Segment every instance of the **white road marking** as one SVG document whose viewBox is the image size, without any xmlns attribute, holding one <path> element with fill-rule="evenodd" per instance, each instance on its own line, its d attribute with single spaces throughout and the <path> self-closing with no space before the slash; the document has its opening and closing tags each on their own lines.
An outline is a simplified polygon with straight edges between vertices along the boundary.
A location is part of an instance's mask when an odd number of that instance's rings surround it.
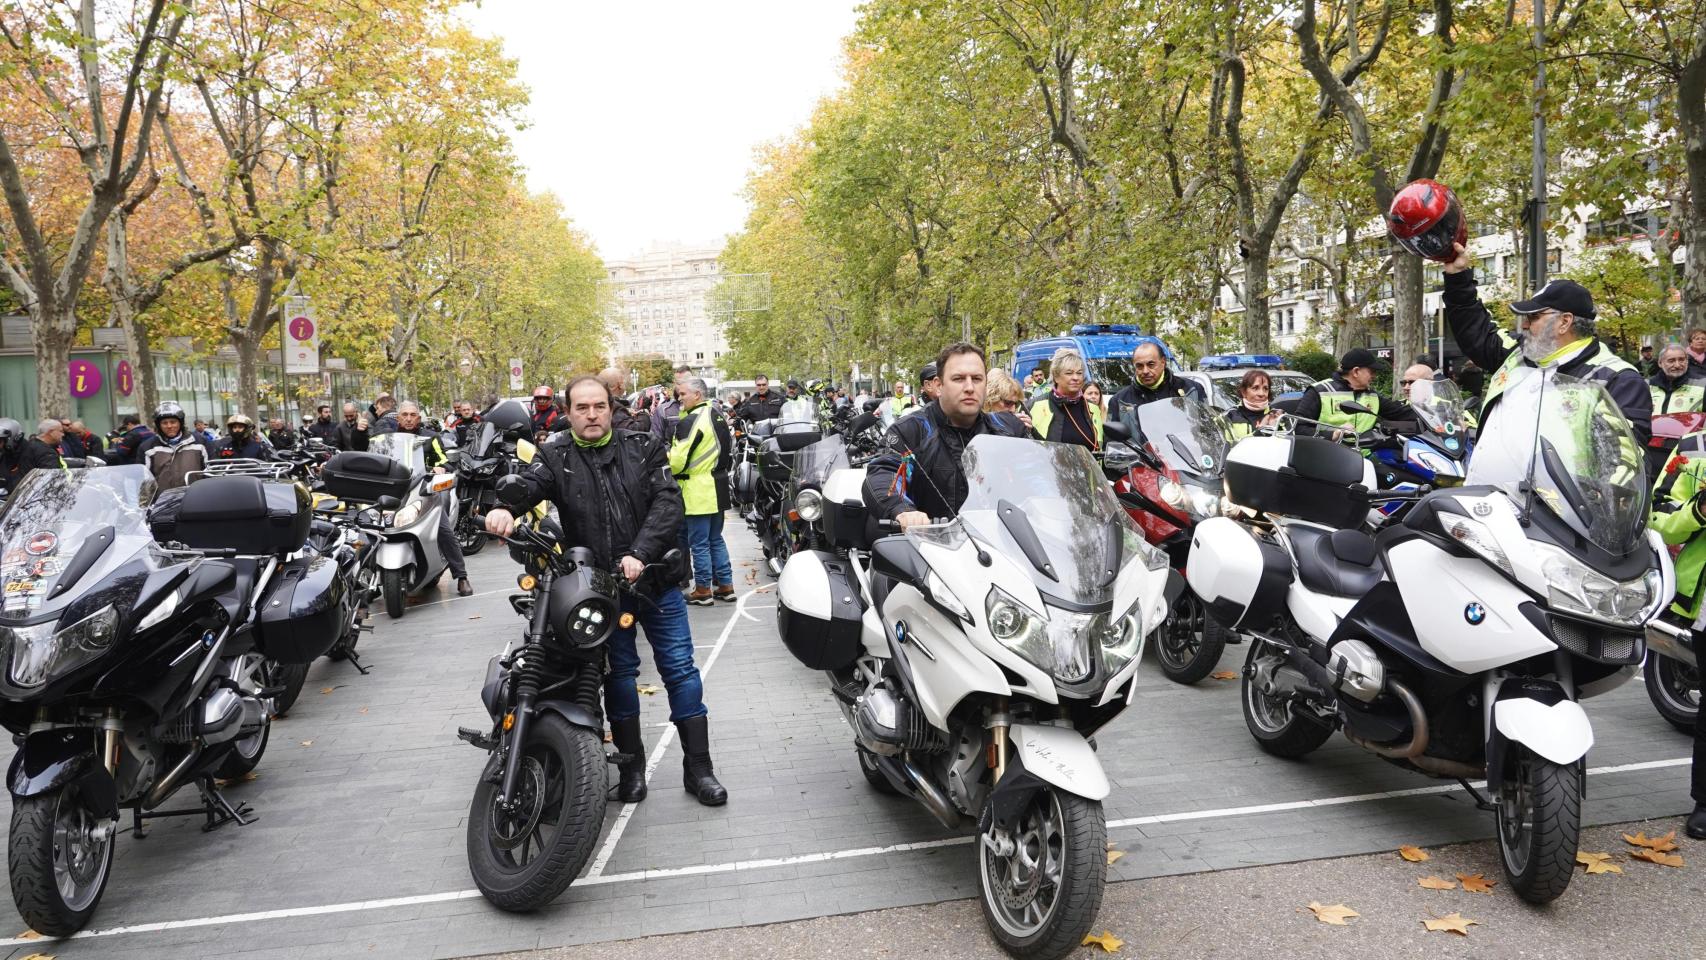
<svg viewBox="0 0 1706 960">
<path fill-rule="evenodd" d="M 86 939 L 293 918 L 397 908 L 472 899 L 481 895 L 473 889 L 430 894 L 146 923 L 79 932 L 66 939 Z M 823 852 L 785 857 L 656 869 L 609 875 L 589 873 L 575 884 L 585 886 L 755 870 L 968 845 L 976 838 L 960 836 L 948 838 Z M 1176 813 L 1109 821 L 1108 828 L 1118 829 L 1142 825 L 1245 816 L 1453 792 L 1462 788 L 1452 784 L 1264 805 Z M 1592 768 L 1586 771 L 1590 776 L 1685 766 L 1693 762 L 1691 757 Z M 54 938 L 25 939 L 13 937 L 0 940 L 0 948 L 50 943 Z"/>
<path fill-rule="evenodd" d="M 634 802 L 624 805 L 586 875 L 586 879 L 595 879 L 602 875 L 637 806 Z M 728 620 L 700 671 L 701 681 L 707 676 L 725 646 L 734 626 L 739 620 L 747 600 L 755 592 L 749 591 L 739 598 Z M 666 728 L 655 746 L 648 755 L 645 776 L 648 788 L 665 751 L 678 733 L 672 723 Z"/>
</svg>

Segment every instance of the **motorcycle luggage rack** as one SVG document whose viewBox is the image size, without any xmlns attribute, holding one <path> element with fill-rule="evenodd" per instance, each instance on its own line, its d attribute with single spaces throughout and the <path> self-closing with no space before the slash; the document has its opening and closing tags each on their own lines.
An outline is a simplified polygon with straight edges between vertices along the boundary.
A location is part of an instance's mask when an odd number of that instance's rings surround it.
<svg viewBox="0 0 1706 960">
<path fill-rule="evenodd" d="M 285 479 L 294 465 L 288 462 L 273 462 L 250 459 L 235 459 L 208 463 L 202 470 L 187 472 L 185 482 L 193 482 L 204 477 L 219 476 L 254 476 L 266 479 Z"/>
</svg>

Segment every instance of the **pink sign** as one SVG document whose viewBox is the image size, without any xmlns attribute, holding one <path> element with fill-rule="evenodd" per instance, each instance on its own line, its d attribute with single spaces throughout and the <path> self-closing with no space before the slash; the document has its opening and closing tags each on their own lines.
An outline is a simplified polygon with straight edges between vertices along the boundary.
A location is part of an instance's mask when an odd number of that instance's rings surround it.
<svg viewBox="0 0 1706 960">
<path fill-rule="evenodd" d="M 134 388 L 134 376 L 132 367 L 127 360 L 121 360 L 116 367 L 115 376 L 115 385 L 119 394 L 126 397 L 130 396 Z"/>
<path fill-rule="evenodd" d="M 102 387 L 103 379 L 100 369 L 92 362 L 80 359 L 75 359 L 69 362 L 69 379 L 71 396 L 82 399 L 96 395 Z"/>
<path fill-rule="evenodd" d="M 313 338 L 315 330 L 313 321 L 305 315 L 299 315 L 290 319 L 288 326 L 288 331 L 291 337 L 299 341 L 305 341 Z"/>
</svg>

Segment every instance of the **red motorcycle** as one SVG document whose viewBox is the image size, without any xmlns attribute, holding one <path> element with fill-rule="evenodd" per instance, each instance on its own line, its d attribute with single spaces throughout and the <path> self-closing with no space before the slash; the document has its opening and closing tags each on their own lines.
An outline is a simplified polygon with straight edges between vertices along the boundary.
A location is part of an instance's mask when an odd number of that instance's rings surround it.
<svg viewBox="0 0 1706 960">
<path fill-rule="evenodd" d="M 1232 439 L 1226 422 L 1216 411 L 1187 397 L 1124 408 L 1120 422 L 1108 423 L 1109 442 L 1104 461 L 1117 498 L 1151 544 L 1167 552 L 1174 569 L 1183 577 L 1196 523 L 1224 512 L 1224 464 Z M 1187 588 L 1174 599 L 1167 622 L 1157 637 L 1157 656 L 1164 675 L 1180 684 L 1195 684 L 1215 670 L 1225 646 L 1242 639 L 1210 618 L 1200 599 Z"/>
</svg>

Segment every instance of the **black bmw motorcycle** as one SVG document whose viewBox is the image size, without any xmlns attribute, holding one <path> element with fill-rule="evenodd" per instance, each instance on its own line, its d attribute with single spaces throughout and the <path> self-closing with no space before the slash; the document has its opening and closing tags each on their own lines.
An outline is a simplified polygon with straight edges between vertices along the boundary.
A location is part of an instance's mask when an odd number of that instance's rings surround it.
<svg viewBox="0 0 1706 960">
<path fill-rule="evenodd" d="M 205 816 L 205 829 L 252 819 L 223 796 L 215 779 L 238 779 L 258 765 L 267 744 L 276 691 L 266 663 L 311 662 L 333 641 L 344 587 L 331 560 L 300 555 L 309 527 L 308 493 L 300 486 L 243 476 L 211 477 L 159 496 L 146 466 L 121 466 L 95 470 L 37 471 L 24 480 L 0 514 L 0 722 L 19 746 L 7 774 L 12 803 L 8 849 L 9 878 L 16 906 L 32 929 L 53 936 L 68 936 L 88 923 L 109 880 L 121 810 L 130 809 L 136 837 L 147 819 L 186 815 Z M 189 783 L 197 786 L 201 803 L 184 810 L 161 810 L 162 804 Z"/>
</svg>

